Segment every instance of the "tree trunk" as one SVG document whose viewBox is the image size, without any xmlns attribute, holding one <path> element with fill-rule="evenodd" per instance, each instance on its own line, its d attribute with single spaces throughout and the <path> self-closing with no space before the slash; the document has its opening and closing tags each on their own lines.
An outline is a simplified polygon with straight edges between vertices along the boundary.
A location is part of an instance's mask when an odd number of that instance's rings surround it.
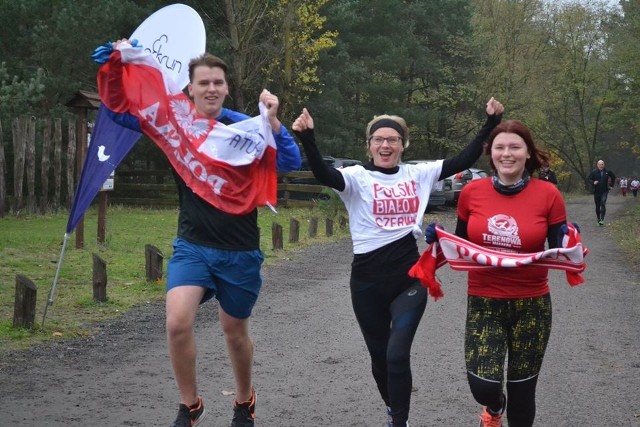
<svg viewBox="0 0 640 427">
<path fill-rule="evenodd" d="M 227 18 L 231 49 L 231 53 L 232 57 L 230 75 L 232 76 L 234 83 L 231 89 L 232 95 L 236 110 L 245 111 L 245 102 L 242 89 L 242 83 L 244 72 L 244 62 L 242 59 L 242 48 L 239 33 L 239 26 L 234 5 L 232 0 L 225 0 L 225 14 Z"/>
</svg>

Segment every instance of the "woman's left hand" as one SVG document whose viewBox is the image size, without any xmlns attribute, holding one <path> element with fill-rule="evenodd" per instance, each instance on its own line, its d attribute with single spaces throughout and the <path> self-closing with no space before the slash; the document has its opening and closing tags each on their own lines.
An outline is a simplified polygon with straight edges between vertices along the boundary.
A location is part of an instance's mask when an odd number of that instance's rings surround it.
<svg viewBox="0 0 640 427">
<path fill-rule="evenodd" d="M 499 115 L 503 114 L 504 110 L 504 107 L 502 103 L 497 100 L 493 97 L 491 97 L 491 99 L 487 102 L 486 107 L 486 111 L 487 115 Z"/>
<path fill-rule="evenodd" d="M 304 107 L 302 113 L 298 116 L 292 125 L 291 129 L 297 132 L 302 132 L 307 129 L 314 129 L 314 123 L 312 118 L 307 109 Z"/>
</svg>

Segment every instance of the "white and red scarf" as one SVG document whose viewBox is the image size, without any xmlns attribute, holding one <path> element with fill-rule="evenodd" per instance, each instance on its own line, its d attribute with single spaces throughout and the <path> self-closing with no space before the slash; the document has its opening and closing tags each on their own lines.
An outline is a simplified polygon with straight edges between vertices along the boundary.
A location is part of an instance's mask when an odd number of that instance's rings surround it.
<svg viewBox="0 0 640 427">
<path fill-rule="evenodd" d="M 531 265 L 566 271 L 567 281 L 572 287 L 585 282 L 580 274 L 586 269 L 584 258 L 588 253 L 588 249 L 582 245 L 580 234 L 576 227 L 571 224 L 567 224 L 569 231 L 563 238 L 562 247 L 542 251 L 534 253 L 507 253 L 494 250 L 472 243 L 440 228 L 436 227 L 438 240 L 428 246 L 414 266 L 409 271 L 410 276 L 419 279 L 423 285 L 436 300 L 444 295 L 440 284 L 436 279 L 435 274 L 437 269 L 448 262 L 453 270 L 468 271 L 480 269 L 503 268 L 514 268 Z"/>
<path fill-rule="evenodd" d="M 142 130 L 165 154 L 174 168 L 189 188 L 216 208 L 228 213 L 238 215 L 247 214 L 260 205 L 276 205 L 277 193 L 276 146 L 264 106 L 260 105 L 261 115 L 228 126 L 216 121 L 198 116 L 191 101 L 162 70 L 161 65 L 144 49 L 124 46 L 113 52 L 108 62 L 101 67 L 98 76 L 98 87 L 102 102 L 110 109 L 118 113 L 129 113 L 138 118 Z"/>
</svg>

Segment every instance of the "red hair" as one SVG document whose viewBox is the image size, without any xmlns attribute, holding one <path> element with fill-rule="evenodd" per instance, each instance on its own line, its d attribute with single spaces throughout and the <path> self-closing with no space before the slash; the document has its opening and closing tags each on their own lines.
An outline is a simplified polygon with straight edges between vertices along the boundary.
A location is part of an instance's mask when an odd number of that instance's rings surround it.
<svg viewBox="0 0 640 427">
<path fill-rule="evenodd" d="M 531 175 L 544 164 L 548 164 L 550 159 L 548 153 L 536 147 L 530 131 L 523 123 L 517 120 L 508 120 L 503 122 L 494 128 L 489 137 L 488 142 L 485 147 L 485 152 L 489 157 L 491 167 L 495 172 L 496 168 L 491 158 L 491 150 L 493 142 L 497 135 L 501 133 L 512 133 L 521 137 L 524 141 L 531 157 L 525 161 L 525 168 L 529 173 Z"/>
</svg>

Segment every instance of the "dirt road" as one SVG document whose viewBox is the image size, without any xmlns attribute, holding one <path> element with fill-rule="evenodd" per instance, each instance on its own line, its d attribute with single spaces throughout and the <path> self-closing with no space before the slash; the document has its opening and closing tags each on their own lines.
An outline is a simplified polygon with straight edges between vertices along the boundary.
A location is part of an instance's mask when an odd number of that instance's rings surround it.
<svg viewBox="0 0 640 427">
<path fill-rule="evenodd" d="M 371 377 L 367 354 L 350 307 L 348 280 L 351 249 L 349 240 L 334 244 L 309 248 L 290 260 L 284 260 L 265 270 L 265 285 L 254 314 L 251 327 L 256 346 L 254 378 L 258 394 L 257 427 L 292 426 L 383 426 L 383 406 Z M 567 204 L 571 220 L 581 224 L 583 240 L 590 251 L 585 284 L 571 289 L 561 273 L 552 272 L 553 330 L 538 388 L 538 427 L 640 427 L 640 283 L 638 267 L 628 265 L 617 249 L 606 227 L 596 227 L 592 198 L 585 196 Z M 169 426 L 175 415 L 178 398 L 165 348 L 163 304 L 151 304 L 126 315 L 122 320 L 102 327 L 93 338 L 41 346 L 0 360 L 0 426 Z M 414 391 L 410 419 L 412 427 L 441 426 L 476 426 L 479 409 L 470 394 L 466 380 L 463 355 L 463 336 L 465 309 L 465 275 L 445 267 L 437 273 L 444 285 L 445 297 L 437 302 L 430 301 L 413 347 Z M 204 427 L 229 426 L 232 397 L 224 394 L 234 387 L 213 303 L 200 309 L 197 330 L 199 349 L 199 382 L 208 413 Z M 608 201 L 607 221 L 614 220 L 624 204 L 640 201 L 613 196 Z M 446 228 L 453 229 L 453 214 L 441 214 Z"/>
</svg>

